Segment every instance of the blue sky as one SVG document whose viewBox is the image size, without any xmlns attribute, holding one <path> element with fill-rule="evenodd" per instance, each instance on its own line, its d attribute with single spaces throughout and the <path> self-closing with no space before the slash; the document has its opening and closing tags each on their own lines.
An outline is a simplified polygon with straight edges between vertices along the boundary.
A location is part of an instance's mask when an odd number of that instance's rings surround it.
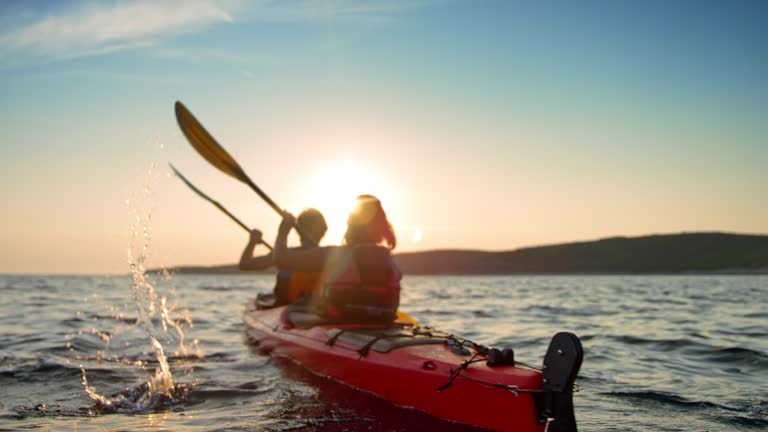
<svg viewBox="0 0 768 432">
<path fill-rule="evenodd" d="M 171 107 L 181 99 L 278 203 L 295 212 L 312 204 L 331 214 L 356 184 L 384 196 L 404 250 L 443 248 L 511 249 L 522 246 L 618 235 L 705 230 L 768 233 L 768 206 L 763 196 L 767 182 L 768 58 L 765 54 L 767 5 L 763 2 L 660 2 L 330 1 L 64 2 L 3 2 L 0 6 L 0 98 L 1 156 L 4 239 L 9 246 L 0 260 L 0 272 L 118 272 L 125 268 L 133 212 L 153 210 L 153 264 L 234 262 L 247 237 L 167 174 L 167 161 L 247 221 L 272 235 L 278 218 L 245 187 L 213 170 L 192 151 L 178 131 Z M 138 210 L 130 202 L 148 184 L 153 197 Z M 327 196 L 313 184 L 338 191 Z"/>
</svg>

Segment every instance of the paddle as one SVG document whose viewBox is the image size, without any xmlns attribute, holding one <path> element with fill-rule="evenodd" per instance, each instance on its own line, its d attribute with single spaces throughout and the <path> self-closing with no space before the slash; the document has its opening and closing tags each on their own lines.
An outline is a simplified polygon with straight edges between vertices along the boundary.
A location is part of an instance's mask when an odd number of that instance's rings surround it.
<svg viewBox="0 0 768 432">
<path fill-rule="evenodd" d="M 228 216 L 245 230 L 249 232 L 252 230 L 237 218 L 218 202 L 213 199 L 201 191 L 196 187 L 177 170 L 173 165 L 169 163 L 169 165 L 176 175 L 190 188 L 200 196 L 211 203 Z M 270 245 L 262 239 L 261 243 L 269 249 L 272 250 L 272 246 Z"/>
<path fill-rule="evenodd" d="M 251 180 L 237 162 L 206 130 L 202 125 L 181 102 L 177 101 L 175 105 L 176 118 L 182 131 L 195 150 L 210 163 L 224 173 L 248 185 L 273 209 L 282 217 L 283 210 Z M 293 227 L 304 237 L 316 246 L 318 242 L 301 229 L 295 222 Z"/>
<path fill-rule="evenodd" d="M 283 212 L 279 206 L 254 183 L 236 161 L 210 134 L 194 116 L 181 102 L 177 101 L 175 105 L 176 118 L 182 131 L 190 143 L 200 155 L 215 167 L 226 174 L 248 185 L 273 209 L 282 216 Z M 199 194 L 213 203 L 247 230 L 246 226 L 241 223 L 219 204 L 203 194 L 198 190 L 174 169 L 181 179 Z M 398 310 L 398 319 L 418 326 L 418 322 L 404 312 Z M 303 236 L 315 245 L 319 244 L 314 238 L 306 234 L 298 225 L 294 223 L 294 228 Z"/>
</svg>

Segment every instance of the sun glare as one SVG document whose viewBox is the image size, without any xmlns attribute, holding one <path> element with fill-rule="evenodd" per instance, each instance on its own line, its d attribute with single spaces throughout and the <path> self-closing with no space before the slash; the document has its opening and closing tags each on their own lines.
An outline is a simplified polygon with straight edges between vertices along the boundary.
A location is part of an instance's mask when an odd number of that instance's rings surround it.
<svg viewBox="0 0 768 432">
<path fill-rule="evenodd" d="M 321 211 L 324 215 L 328 224 L 328 231 L 322 244 L 337 244 L 341 243 L 346 227 L 346 220 L 355 203 L 355 198 L 362 194 L 372 194 L 381 199 L 391 221 L 394 202 L 388 202 L 390 195 L 385 183 L 379 180 L 375 174 L 365 167 L 357 163 L 350 161 L 327 166 L 313 175 L 309 176 L 310 182 L 304 190 L 308 191 L 304 201 L 306 207 L 314 207 Z"/>
</svg>

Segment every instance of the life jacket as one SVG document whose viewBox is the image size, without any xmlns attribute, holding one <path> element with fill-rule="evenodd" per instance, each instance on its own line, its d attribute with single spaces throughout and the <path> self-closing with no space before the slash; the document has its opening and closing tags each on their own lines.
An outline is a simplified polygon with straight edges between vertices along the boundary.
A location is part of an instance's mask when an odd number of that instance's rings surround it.
<svg viewBox="0 0 768 432">
<path fill-rule="evenodd" d="M 276 305 L 281 305 L 294 303 L 299 299 L 318 291 L 321 283 L 322 273 L 318 272 L 310 272 L 292 271 L 278 268 L 276 283 L 274 290 L 275 302 Z M 304 249 L 302 248 L 292 248 L 295 249 Z"/>
<path fill-rule="evenodd" d="M 336 321 L 353 322 L 389 322 L 395 320 L 400 298 L 400 285 L 401 273 L 393 261 L 389 248 L 373 245 L 358 245 L 360 246 L 335 248 L 328 260 L 327 277 L 315 301 L 316 313 Z"/>
</svg>

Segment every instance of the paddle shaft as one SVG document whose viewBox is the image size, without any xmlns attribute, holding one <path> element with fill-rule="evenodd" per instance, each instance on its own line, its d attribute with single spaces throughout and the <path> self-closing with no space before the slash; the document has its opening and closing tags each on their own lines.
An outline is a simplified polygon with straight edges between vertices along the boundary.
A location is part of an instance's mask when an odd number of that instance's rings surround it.
<svg viewBox="0 0 768 432">
<path fill-rule="evenodd" d="M 236 217 L 217 201 L 213 199 L 201 191 L 177 170 L 170 162 L 169 165 L 177 176 L 191 189 L 201 197 L 211 203 L 245 230 L 250 233 L 252 230 Z M 262 244 L 270 250 L 273 250 L 272 246 L 262 239 L 260 243 Z"/>
<path fill-rule="evenodd" d="M 273 209 L 281 216 L 283 215 L 284 211 L 264 192 L 246 175 L 244 180 L 247 185 L 253 190 Z M 302 232 L 297 225 L 296 229 L 300 232 Z"/>
<path fill-rule="evenodd" d="M 249 186 L 255 192 L 274 210 L 282 217 L 284 212 L 262 189 L 255 184 L 245 172 L 241 170 L 239 173 L 240 174 L 239 179 Z M 313 245 L 317 246 L 318 242 L 301 228 L 298 224 L 294 222 L 294 227 L 299 234 L 310 241 Z"/>
<path fill-rule="evenodd" d="M 274 210 L 282 217 L 284 212 L 261 188 L 257 186 L 243 170 L 240 171 L 241 176 L 240 180 L 247 184 L 253 190 Z M 314 246 L 318 246 L 319 242 L 307 233 L 294 221 L 294 227 L 299 234 L 310 241 Z"/>
<path fill-rule="evenodd" d="M 213 204 L 220 210 L 228 216 L 245 230 L 250 233 L 252 230 L 238 219 L 218 202 L 212 201 Z M 259 242 L 271 251 L 273 247 L 263 239 Z"/>
</svg>

